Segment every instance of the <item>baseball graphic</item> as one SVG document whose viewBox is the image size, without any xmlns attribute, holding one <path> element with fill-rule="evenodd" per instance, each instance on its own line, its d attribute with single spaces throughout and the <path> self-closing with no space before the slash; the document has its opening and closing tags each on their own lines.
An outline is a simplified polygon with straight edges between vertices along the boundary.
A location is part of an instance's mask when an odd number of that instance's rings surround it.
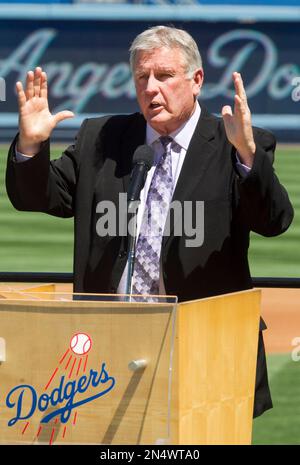
<svg viewBox="0 0 300 465">
<path fill-rule="evenodd" d="M 90 349 L 92 345 L 92 342 L 90 336 L 84 333 L 77 333 L 71 338 L 70 345 L 70 346 L 73 352 L 77 355 L 85 355 Z"/>
</svg>

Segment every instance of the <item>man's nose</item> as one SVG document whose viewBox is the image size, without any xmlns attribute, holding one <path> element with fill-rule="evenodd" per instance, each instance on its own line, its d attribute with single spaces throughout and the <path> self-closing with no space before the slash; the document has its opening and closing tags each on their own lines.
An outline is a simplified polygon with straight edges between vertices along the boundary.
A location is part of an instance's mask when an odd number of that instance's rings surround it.
<svg viewBox="0 0 300 465">
<path fill-rule="evenodd" d="M 158 82 L 154 75 L 150 75 L 148 79 L 146 89 L 146 93 L 150 94 L 157 93 L 159 89 L 158 88 Z"/>
</svg>

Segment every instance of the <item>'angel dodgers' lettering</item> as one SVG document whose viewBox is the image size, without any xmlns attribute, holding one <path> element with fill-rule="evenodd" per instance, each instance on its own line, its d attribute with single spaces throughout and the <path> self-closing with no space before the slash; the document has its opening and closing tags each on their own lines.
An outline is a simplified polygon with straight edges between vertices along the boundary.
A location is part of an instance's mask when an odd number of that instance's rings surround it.
<svg viewBox="0 0 300 465">
<path fill-rule="evenodd" d="M 12 72 L 17 80 L 24 81 L 28 70 L 33 69 L 43 62 L 43 70 L 47 72 L 49 85 L 49 96 L 54 100 L 55 112 L 68 108 L 76 113 L 88 111 L 87 105 L 97 94 L 108 100 L 123 98 L 127 99 L 127 103 L 136 99 L 135 88 L 128 63 L 117 61 L 113 63 L 91 61 L 75 64 L 70 61 L 55 61 L 47 62 L 46 58 L 48 50 L 54 40 L 59 40 L 59 30 L 54 28 L 42 28 L 32 32 L 19 43 L 15 50 L 10 51 L 9 55 L 0 59 L 0 76 L 5 80 Z M 245 83 L 245 88 L 248 98 L 252 98 L 260 94 L 264 90 L 275 101 L 290 98 L 293 87 L 292 79 L 299 77 L 299 65 L 293 62 L 281 63 L 279 50 L 272 38 L 262 32 L 252 29 L 233 29 L 218 36 L 210 43 L 207 49 L 207 62 L 213 69 L 217 69 L 218 82 L 208 82 L 204 84 L 201 95 L 202 100 L 209 100 L 220 96 L 225 97 L 232 97 L 234 93 L 231 77 L 233 70 L 237 69 L 241 71 L 259 51 L 261 57 L 250 80 Z M 231 48 L 233 51 L 229 54 L 225 51 Z"/>
<path fill-rule="evenodd" d="M 65 382 L 65 376 L 61 376 L 59 385 L 49 393 L 44 392 L 39 396 L 33 386 L 24 384 L 16 386 L 9 392 L 6 398 L 6 406 L 11 409 L 15 409 L 15 416 L 9 420 L 8 426 L 13 426 L 20 420 L 28 419 L 34 414 L 36 410 L 43 412 L 52 407 L 56 407 L 56 409 L 51 409 L 51 412 L 42 418 L 41 423 L 47 423 L 54 417 L 58 416 L 63 424 L 67 422 L 73 409 L 103 396 L 113 389 L 116 380 L 108 374 L 104 363 L 102 363 L 101 370 L 97 371 L 91 369 L 88 376 L 84 375 L 77 380 Z M 94 388 L 97 392 L 87 397 L 83 398 L 79 395 L 84 393 L 90 388 Z"/>
</svg>

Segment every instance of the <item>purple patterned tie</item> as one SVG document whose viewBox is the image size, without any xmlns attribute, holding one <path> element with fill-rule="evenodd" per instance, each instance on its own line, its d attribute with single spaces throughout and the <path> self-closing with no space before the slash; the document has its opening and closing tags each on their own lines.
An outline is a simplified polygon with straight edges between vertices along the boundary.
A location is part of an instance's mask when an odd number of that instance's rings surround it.
<svg viewBox="0 0 300 465">
<path fill-rule="evenodd" d="M 164 148 L 164 152 L 155 169 L 148 193 L 139 236 L 137 242 L 133 278 L 133 283 L 132 294 L 159 294 L 160 257 L 161 253 L 162 238 L 173 190 L 171 148 L 172 137 L 166 136 L 161 136 L 160 141 Z"/>
</svg>

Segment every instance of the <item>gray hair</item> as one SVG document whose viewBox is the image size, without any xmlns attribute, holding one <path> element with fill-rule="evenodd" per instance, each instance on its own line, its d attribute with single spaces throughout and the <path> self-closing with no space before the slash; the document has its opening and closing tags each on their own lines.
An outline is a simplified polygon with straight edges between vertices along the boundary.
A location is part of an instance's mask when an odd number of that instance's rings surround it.
<svg viewBox="0 0 300 465">
<path fill-rule="evenodd" d="M 190 34 L 183 30 L 174 27 L 160 26 L 155 26 L 146 30 L 137 36 L 132 43 L 130 49 L 130 64 L 132 72 L 134 71 L 136 56 L 138 51 L 149 51 L 163 47 L 171 49 L 175 47 L 179 48 L 181 50 L 188 79 L 192 78 L 193 74 L 197 69 L 202 68 L 202 59 L 197 44 Z"/>
</svg>

